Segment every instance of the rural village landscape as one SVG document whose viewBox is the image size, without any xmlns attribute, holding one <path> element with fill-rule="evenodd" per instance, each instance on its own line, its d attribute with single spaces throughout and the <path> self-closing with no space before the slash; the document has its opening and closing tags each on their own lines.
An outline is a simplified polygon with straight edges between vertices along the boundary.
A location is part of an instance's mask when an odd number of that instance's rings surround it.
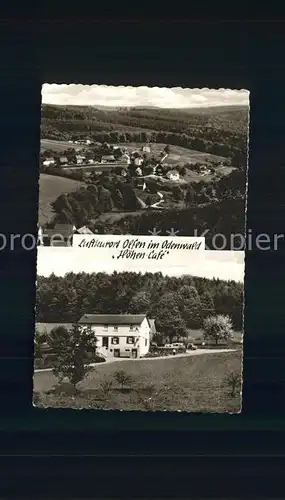
<svg viewBox="0 0 285 500">
<path fill-rule="evenodd" d="M 66 245 L 74 234 L 110 234 L 157 235 L 198 236 L 207 230 L 206 243 L 211 249 L 213 234 L 222 233 L 229 243 L 229 234 L 244 234 L 249 108 L 247 91 L 205 90 L 216 95 L 227 105 L 182 108 L 139 105 L 112 106 L 106 97 L 104 105 L 94 104 L 85 105 L 77 104 L 52 104 L 52 97 L 46 104 L 44 90 L 42 108 L 39 195 L 39 245 Z M 232 105 L 229 99 L 222 99 L 225 92 L 240 93 L 243 97 L 242 104 Z M 71 85 L 73 93 L 83 86 Z M 84 91 L 92 90 L 92 86 L 86 86 Z M 116 95 L 120 96 L 122 89 L 118 88 Z"/>
<path fill-rule="evenodd" d="M 244 272 L 244 252 L 228 252 L 232 234 L 244 235 L 249 109 L 249 97 L 246 91 L 199 89 L 176 89 L 65 85 L 43 85 L 39 193 L 38 251 L 33 404 L 38 407 L 69 408 L 80 409 L 209 412 L 240 412 L 242 403 L 243 288 Z M 205 241 L 208 249 L 199 260 L 197 251 L 188 250 L 187 258 L 168 266 L 161 261 L 151 268 L 150 263 L 130 264 L 93 258 L 93 249 L 44 247 L 69 246 L 75 234 L 88 235 L 181 236 L 202 236 L 206 230 Z M 213 247 L 213 235 L 223 234 L 228 244 L 220 251 Z"/>
<path fill-rule="evenodd" d="M 42 268 L 38 266 L 36 316 L 34 393 L 34 405 L 42 407 L 62 407 L 125 410 L 158 410 L 200 412 L 238 412 L 241 407 L 243 306 L 243 280 L 199 277 L 187 274 L 170 275 L 169 271 L 161 272 L 104 272 L 98 263 L 96 272 L 70 272 L 59 275 L 53 274 L 40 275 Z M 228 252 L 207 252 L 207 254 L 224 254 Z M 232 267 L 237 266 L 233 260 L 228 264 Z M 218 267 L 214 274 L 219 274 Z"/>
</svg>

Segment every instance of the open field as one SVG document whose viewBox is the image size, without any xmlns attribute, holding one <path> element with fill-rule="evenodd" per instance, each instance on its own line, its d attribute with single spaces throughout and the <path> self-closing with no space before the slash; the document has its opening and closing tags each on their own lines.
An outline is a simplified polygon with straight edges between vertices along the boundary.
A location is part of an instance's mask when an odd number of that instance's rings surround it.
<svg viewBox="0 0 285 500">
<path fill-rule="evenodd" d="M 225 383 L 225 376 L 230 372 L 241 373 L 242 352 L 209 353 L 198 356 L 194 356 L 163 359 L 128 360 L 117 363 L 109 363 L 98 365 L 81 385 L 78 392 L 75 396 L 67 392 L 67 387 L 51 391 L 52 386 L 56 385 L 56 380 L 51 372 L 39 372 L 34 375 L 34 390 L 36 397 L 35 403 L 40 406 L 113 409 L 136 410 L 158 410 L 202 412 L 239 412 L 241 405 L 241 398 L 239 394 L 234 397 L 229 396 L 229 389 Z M 130 375 L 132 380 L 128 387 L 120 388 L 114 378 L 116 370 L 123 370 Z M 111 391 L 106 394 L 99 383 L 106 379 L 114 381 Z"/>
<path fill-rule="evenodd" d="M 42 225 L 50 221 L 53 215 L 53 210 L 51 204 L 63 193 L 67 193 L 75 190 L 84 185 L 85 183 L 62 177 L 45 174 L 40 174 L 39 185 L 39 224 Z"/>
<path fill-rule="evenodd" d="M 78 149 L 83 147 L 77 144 L 76 145 L 68 142 L 69 141 L 61 141 L 46 139 L 41 139 L 41 151 L 43 152 L 46 150 L 52 150 L 56 152 L 62 152 L 69 148 L 73 148 L 74 147 L 78 148 Z"/>
<path fill-rule="evenodd" d="M 219 161 L 223 161 L 226 159 L 224 157 L 218 156 L 189 149 L 178 146 L 170 145 L 170 149 L 171 151 L 167 158 L 166 157 L 165 163 L 172 165 L 182 164 L 189 163 L 195 163 L 197 162 L 210 164 L 210 163 Z M 137 149 L 139 150 L 143 144 L 141 143 L 122 143 L 118 144 L 112 144 L 115 146 L 124 147 L 127 151 L 131 151 Z M 161 152 L 167 144 L 159 143 L 151 143 L 151 154 L 159 157 L 160 152 Z"/>
<path fill-rule="evenodd" d="M 189 328 L 188 333 L 188 339 L 193 339 L 193 342 L 199 342 L 203 341 L 203 331 L 200 329 L 194 330 L 190 330 Z M 243 333 L 239 331 L 234 331 L 233 334 L 233 341 L 237 343 L 241 341 L 243 336 Z"/>
</svg>

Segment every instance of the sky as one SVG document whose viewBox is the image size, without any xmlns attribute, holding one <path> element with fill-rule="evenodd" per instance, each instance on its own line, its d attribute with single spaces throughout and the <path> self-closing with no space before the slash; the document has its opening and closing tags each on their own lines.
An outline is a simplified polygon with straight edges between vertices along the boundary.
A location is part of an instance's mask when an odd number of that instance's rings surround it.
<svg viewBox="0 0 285 500">
<path fill-rule="evenodd" d="M 191 89 L 178 87 L 172 88 L 154 87 L 140 86 L 142 87 L 120 86 L 90 85 L 69 84 L 71 85 L 45 84 L 42 87 L 42 101 L 44 104 L 65 105 L 77 105 L 121 107 L 142 106 L 155 106 L 163 108 L 188 108 L 218 106 L 233 105 L 249 105 L 249 91 L 245 90 L 215 89 Z"/>
<path fill-rule="evenodd" d="M 156 263 L 156 267 L 149 267 L 144 266 L 142 261 L 139 265 L 133 261 L 109 262 L 98 262 L 94 257 L 94 250 L 81 248 L 64 247 L 38 247 L 37 270 L 37 275 L 48 276 L 53 273 L 58 276 L 63 276 L 68 272 L 72 272 L 76 273 L 83 272 L 89 273 L 96 272 L 104 272 L 109 273 L 125 271 L 134 272 L 150 272 L 161 271 L 164 275 L 174 276 L 189 275 L 208 278 L 217 278 L 225 280 L 244 281 L 244 251 L 192 251 L 188 266 L 182 266 L 174 265 L 170 267 L 159 267 Z"/>
</svg>

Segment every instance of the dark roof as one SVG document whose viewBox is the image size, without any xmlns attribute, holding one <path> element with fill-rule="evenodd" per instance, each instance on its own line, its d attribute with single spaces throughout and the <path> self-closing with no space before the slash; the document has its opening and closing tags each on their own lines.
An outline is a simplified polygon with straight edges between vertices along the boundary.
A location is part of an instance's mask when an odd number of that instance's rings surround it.
<svg viewBox="0 0 285 500">
<path fill-rule="evenodd" d="M 56 224 L 54 227 L 54 229 L 59 230 L 71 230 L 72 232 L 73 228 L 73 225 L 71 224 Z"/>
<path fill-rule="evenodd" d="M 84 314 L 81 318 L 78 323 L 83 324 L 95 324 L 102 325 L 106 324 L 121 325 L 140 325 L 147 316 L 144 314 L 137 315 L 109 314 Z"/>
<path fill-rule="evenodd" d="M 58 236 L 58 239 L 65 238 L 67 238 L 73 234 L 73 225 L 65 224 L 58 224 L 52 229 L 45 229 L 43 232 L 43 237 L 47 236 L 50 238 L 54 236 Z"/>
</svg>

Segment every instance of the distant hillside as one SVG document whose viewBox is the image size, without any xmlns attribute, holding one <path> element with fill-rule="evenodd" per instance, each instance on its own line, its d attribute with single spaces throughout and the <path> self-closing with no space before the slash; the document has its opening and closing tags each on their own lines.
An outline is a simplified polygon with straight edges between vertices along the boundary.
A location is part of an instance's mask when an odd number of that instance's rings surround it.
<svg viewBox="0 0 285 500">
<path fill-rule="evenodd" d="M 42 138 L 62 141 L 73 140 L 89 137 L 96 141 L 115 143 L 138 142 L 153 142 L 169 144 L 225 157 L 232 157 L 237 156 L 236 165 L 246 164 L 246 156 L 248 121 L 248 108 L 244 106 L 223 106 L 207 108 L 177 109 L 171 109 L 148 107 L 118 108 L 83 106 L 57 106 L 43 104 L 42 109 L 42 122 L 41 126 Z"/>
</svg>

